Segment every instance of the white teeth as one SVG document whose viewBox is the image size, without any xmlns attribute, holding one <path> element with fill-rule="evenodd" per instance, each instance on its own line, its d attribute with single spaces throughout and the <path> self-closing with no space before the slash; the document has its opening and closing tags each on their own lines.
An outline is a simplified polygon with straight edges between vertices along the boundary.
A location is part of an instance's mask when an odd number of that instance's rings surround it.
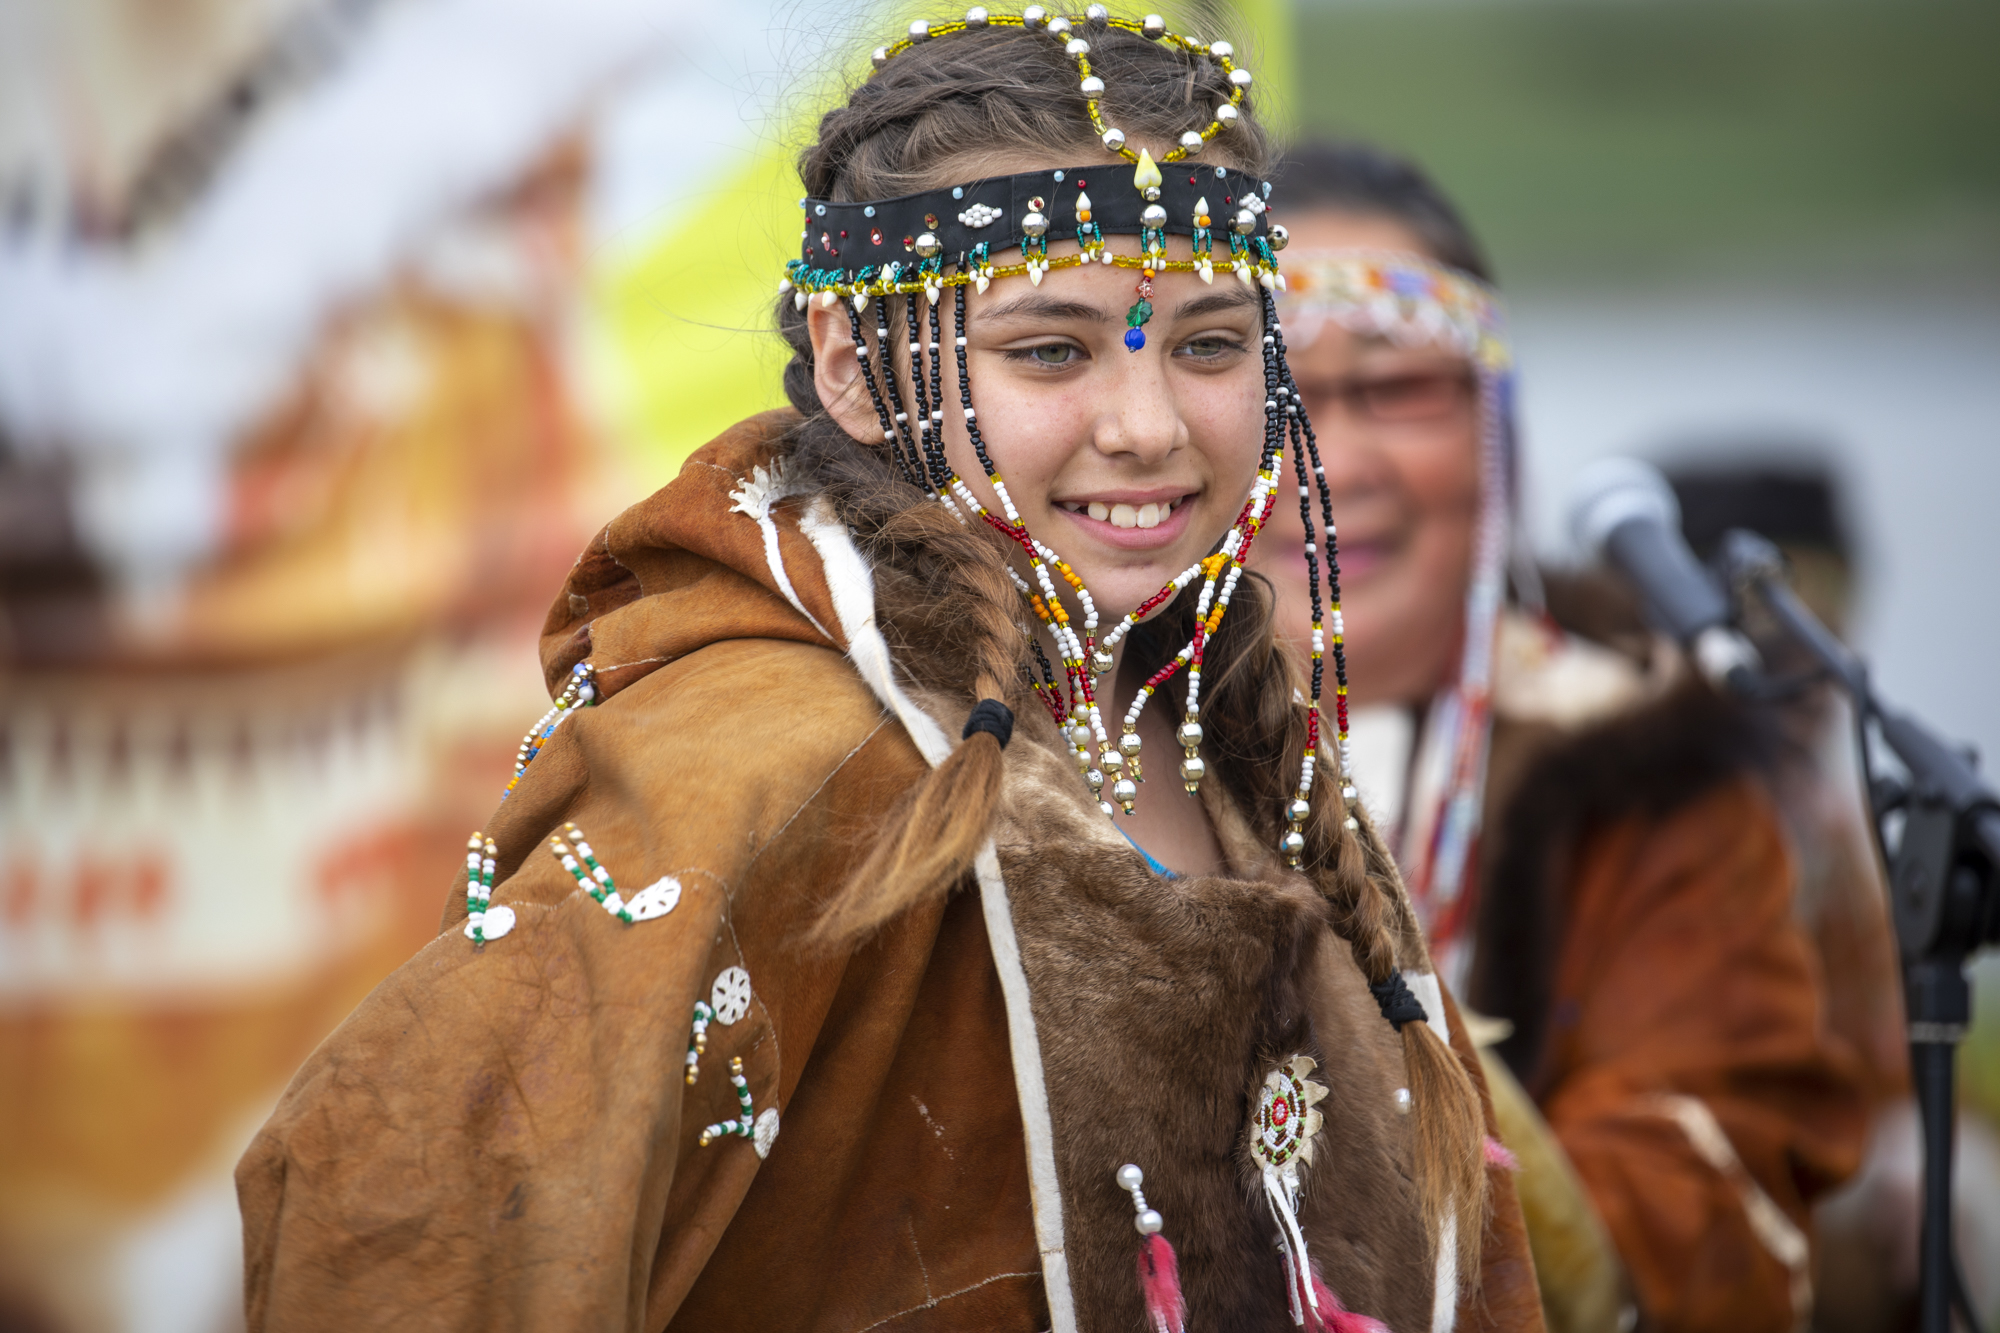
<svg viewBox="0 0 2000 1333">
<path fill-rule="evenodd" d="M 1109 517 L 1111 523 L 1117 528 L 1128 529 L 1138 526 L 1138 512 L 1132 505 L 1120 503 L 1111 506 Z"/>
<path fill-rule="evenodd" d="M 1137 527 L 1144 529 L 1149 529 L 1157 526 L 1161 520 L 1161 506 L 1155 503 L 1148 503 L 1139 507 L 1137 515 Z"/>
<path fill-rule="evenodd" d="M 1111 515 L 1111 508 L 1100 502 L 1090 502 L 1088 509 L 1089 516 L 1098 521 L 1108 521 Z"/>
</svg>

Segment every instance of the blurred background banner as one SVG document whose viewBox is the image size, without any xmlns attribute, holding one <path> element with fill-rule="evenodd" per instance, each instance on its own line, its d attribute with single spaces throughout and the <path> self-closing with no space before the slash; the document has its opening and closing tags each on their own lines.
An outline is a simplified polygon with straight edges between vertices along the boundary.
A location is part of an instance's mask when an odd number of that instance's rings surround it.
<svg viewBox="0 0 2000 1333">
<path fill-rule="evenodd" d="M 367 990 L 433 933 L 464 839 L 493 809 L 521 732 L 546 706 L 533 646 L 548 600 L 584 539 L 726 425 L 780 400 L 770 303 L 798 226 L 793 158 L 819 99 L 923 6 L 756 0 L 720 8 L 667 0 L 0 0 L 0 911 L 0 1329 L 212 1331 L 240 1322 L 232 1162 L 298 1063 Z M 1856 594 L 1848 630 L 1875 659 L 1885 692 L 2000 757 L 2000 626 L 1985 579 L 2000 557 L 2000 87 L 2000 11 L 1988 0 L 1252 0 L 1167 11 L 1198 34 L 1238 38 L 1281 125 L 1372 139 L 1424 161 L 1494 248 L 1522 367 L 1528 514 L 1543 554 L 1560 560 L 1567 479 L 1590 457 L 1633 452 L 1676 466 L 1823 477 L 1849 547 L 1832 601 Z M 2000 979 L 1987 970 L 1966 1095 L 2000 1110 Z"/>
</svg>

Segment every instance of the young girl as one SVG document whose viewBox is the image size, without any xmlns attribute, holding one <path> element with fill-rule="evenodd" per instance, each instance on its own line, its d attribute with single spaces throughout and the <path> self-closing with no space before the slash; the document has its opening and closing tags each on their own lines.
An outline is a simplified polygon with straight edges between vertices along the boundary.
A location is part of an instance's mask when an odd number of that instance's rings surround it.
<svg viewBox="0 0 2000 1333">
<path fill-rule="evenodd" d="M 1092 11 L 1070 19 L 1029 9 L 910 28 L 803 154 L 803 234 L 778 304 L 792 410 L 751 419 L 697 455 L 671 485 L 613 521 L 580 559 L 549 616 L 542 657 L 557 705 L 525 741 L 515 783 L 470 852 L 440 937 L 377 990 L 304 1068 L 240 1168 L 251 1327 L 998 1329 L 1540 1327 L 1519 1221 L 1472 1053 L 1387 857 L 1340 775 L 1340 734 L 1320 739 L 1320 696 L 1342 688 L 1335 553 L 1312 537 L 1323 654 L 1296 680 L 1272 638 L 1267 600 L 1241 564 L 1278 499 L 1306 506 L 1309 535 L 1328 523 L 1271 299 L 1284 232 L 1270 221 L 1265 145 L 1231 49 Z"/>
</svg>

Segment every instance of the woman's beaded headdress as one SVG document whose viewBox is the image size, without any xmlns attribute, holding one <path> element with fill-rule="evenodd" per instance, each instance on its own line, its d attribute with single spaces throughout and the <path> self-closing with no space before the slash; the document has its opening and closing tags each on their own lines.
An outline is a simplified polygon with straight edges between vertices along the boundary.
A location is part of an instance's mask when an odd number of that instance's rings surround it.
<svg viewBox="0 0 2000 1333">
<path fill-rule="evenodd" d="M 1479 832 L 1490 728 L 1493 657 L 1511 547 L 1514 479 L 1513 364 L 1503 306 L 1492 288 L 1474 276 L 1416 255 L 1354 248 L 1295 254 L 1284 314 L 1300 345 L 1311 342 L 1328 323 L 1402 346 L 1437 346 L 1467 358 L 1479 379 L 1481 499 L 1465 617 L 1465 639 L 1456 680 L 1432 702 L 1402 827 L 1393 834 L 1406 885 L 1435 951 L 1450 971 L 1473 906 L 1466 894 L 1466 872 Z"/>
<path fill-rule="evenodd" d="M 1286 288 L 1275 258 L 1287 235 L 1267 214 L 1271 184 L 1235 169 L 1198 163 L 1203 148 L 1238 121 L 1250 78 L 1226 42 L 1201 42 L 1169 32 L 1158 15 L 1136 22 L 1112 18 L 1101 4 L 1072 20 L 1032 4 L 1017 17 L 971 8 L 962 20 L 911 23 L 906 37 L 873 53 L 878 70 L 918 44 L 991 27 L 1045 32 L 1076 62 L 1079 100 L 1111 161 L 978 180 L 895 199 L 860 201 L 805 198 L 801 256 L 788 262 L 781 287 L 798 305 L 846 306 L 852 337 L 885 443 L 902 478 L 934 495 L 963 521 L 982 520 L 1021 548 L 1033 581 L 1010 569 L 1026 601 L 1057 644 L 1065 681 L 1036 647 L 1042 678 L 1035 682 L 1105 813 L 1132 809 L 1140 773 L 1137 721 L 1147 701 L 1183 667 L 1187 669 L 1180 775 L 1190 793 L 1204 776 L 1199 686 L 1206 643 L 1218 631 L 1257 534 L 1277 501 L 1280 457 L 1290 443 L 1314 590 L 1308 743 L 1280 851 L 1298 866 L 1319 744 L 1325 656 L 1333 655 L 1337 744 L 1343 772 L 1348 772 L 1346 678 L 1330 503 L 1313 433 L 1289 370 L 1272 294 Z M 1022 275 L 1038 285 L 1049 271 L 1094 263 L 1136 270 L 1141 275 L 1127 318 L 1126 347 L 1144 348 L 1155 275 L 1188 271 L 1211 283 L 1219 266 L 1259 295 L 1264 315 L 1265 439 L 1257 477 L 1231 530 L 1219 546 L 1106 631 L 1079 575 L 1024 525 L 985 446 L 966 373 L 966 289 Z M 1214 60 L 1227 84 L 1203 130 L 1188 130 L 1157 161 L 1104 118 L 1105 82 L 1090 64 L 1091 42 L 1113 29 L 1166 44 L 1195 60 Z M 1114 741 L 1101 714 L 1095 679 L 1113 665 L 1111 651 L 1142 619 L 1200 579 L 1193 638 L 1144 682 Z M 949 287 L 961 409 L 970 441 L 1003 512 L 990 512 L 948 463 L 943 446 L 943 306 Z M 893 298 L 908 298 L 908 353 L 915 428 L 889 353 Z M 1322 580 L 1312 502 L 1315 486 L 1327 542 Z M 1189 238 L 1191 259 L 1167 258 L 1168 234 Z M 1050 256 L 1050 241 L 1074 238 L 1076 252 Z M 1133 253 L 1113 248 L 1115 236 L 1137 236 Z M 870 347 L 863 316 L 872 308 L 876 351 Z M 1227 261 L 1216 258 L 1217 232 L 1226 241 Z"/>
</svg>

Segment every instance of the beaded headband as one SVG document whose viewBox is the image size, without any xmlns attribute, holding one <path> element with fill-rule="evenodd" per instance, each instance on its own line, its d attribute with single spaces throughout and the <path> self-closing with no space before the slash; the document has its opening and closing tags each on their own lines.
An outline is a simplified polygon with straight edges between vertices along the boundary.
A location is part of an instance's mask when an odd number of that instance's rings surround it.
<svg viewBox="0 0 2000 1333">
<path fill-rule="evenodd" d="M 1212 282 L 1214 232 L 1219 226 L 1228 242 L 1229 266 L 1243 282 L 1283 290 L 1274 252 L 1285 247 L 1287 233 L 1264 217 L 1272 185 L 1220 167 L 1188 171 L 1183 187 L 1181 163 L 1198 155 L 1213 137 L 1236 123 L 1252 75 L 1234 65 L 1228 42 L 1203 43 L 1171 33 L 1157 14 L 1138 22 L 1111 18 L 1103 5 L 1092 4 L 1081 21 L 1085 33 L 1117 29 L 1216 60 L 1231 89 L 1204 130 L 1187 132 L 1156 163 L 1149 150 L 1131 151 L 1124 130 L 1104 124 L 1100 102 L 1106 83 L 1090 69 L 1090 43 L 1073 21 L 1032 4 L 1017 18 L 974 7 L 958 22 L 911 22 L 906 39 L 872 53 L 877 69 L 920 43 L 993 26 L 1047 31 L 1077 63 L 1079 89 L 1094 131 L 1107 150 L 1133 165 L 1131 194 L 1118 190 L 1113 168 L 1072 167 L 993 178 L 890 200 L 851 202 L 806 198 L 801 258 L 788 262 L 780 290 L 794 292 L 797 309 L 816 293 L 828 307 L 847 295 L 860 310 L 871 297 L 923 294 L 935 302 L 942 287 L 972 284 L 982 293 L 994 278 L 1026 275 L 1037 285 L 1048 271 L 1096 262 L 1143 271 L 1136 300 L 1128 312 L 1127 348 L 1137 353 L 1145 344 L 1144 325 L 1151 319 L 1151 280 L 1159 271 L 1191 271 Z M 1194 259 L 1169 261 L 1163 240 L 1168 233 L 1189 236 Z M 1139 235 L 1139 254 L 1123 255 L 1107 250 L 1105 237 Z M 1049 259 L 1048 240 L 1074 234 L 1080 253 Z M 997 266 L 992 255 L 1019 246 L 1020 262 Z M 1096 201 L 1087 192 L 1092 173 L 1102 182 Z M 955 272 L 942 271 L 955 255 Z"/>
<path fill-rule="evenodd" d="M 1034 683 L 1104 813 L 1132 812 L 1141 778 L 1139 718 L 1149 699 L 1185 667 L 1179 774 L 1191 795 L 1205 774 L 1199 692 L 1207 642 L 1219 629 L 1254 542 L 1278 498 L 1280 457 L 1290 443 L 1311 576 L 1313 632 L 1307 744 L 1278 850 L 1294 868 L 1300 864 L 1319 747 L 1325 656 L 1332 649 L 1337 740 L 1343 774 L 1348 773 L 1347 688 L 1330 499 L 1316 443 L 1287 364 L 1273 294 L 1286 287 L 1275 258 L 1287 235 L 1266 216 L 1270 184 L 1232 169 L 1189 164 L 1209 141 L 1238 121 L 1251 74 L 1234 66 L 1227 42 L 1200 43 L 1168 32 L 1157 15 L 1138 23 L 1114 19 L 1098 4 L 1074 21 L 1032 5 L 1016 18 L 973 8 L 962 21 L 911 24 L 907 38 L 873 53 L 878 70 L 918 43 L 1000 26 L 1045 30 L 1077 62 L 1079 96 L 1099 142 L 1133 169 L 1129 181 L 1118 164 L 1029 171 L 895 199 L 845 202 L 806 197 L 801 257 L 789 262 L 781 287 L 803 311 L 814 297 L 827 310 L 846 302 L 851 339 L 887 448 L 902 479 L 932 494 L 963 522 L 983 521 L 1019 547 L 1032 578 L 1008 568 L 1023 598 L 1056 644 L 1065 677 L 1060 685 L 1038 638 L 1031 639 L 1041 675 Z M 1260 298 L 1263 316 L 1264 440 L 1257 476 L 1233 525 L 1217 547 L 1102 634 L 1098 611 L 1079 574 L 1026 527 L 985 445 L 967 372 L 967 286 L 982 294 L 995 279 L 1025 275 L 1037 285 L 1050 270 L 1100 263 L 1141 272 L 1135 300 L 1127 314 L 1126 348 L 1143 351 L 1155 275 L 1183 271 L 1214 281 L 1216 231 L 1228 240 L 1227 268 Z M 1215 59 L 1229 86 L 1205 129 L 1188 131 L 1156 163 L 1148 149 L 1133 153 L 1122 130 L 1104 123 L 1100 102 L 1106 86 L 1089 64 L 1090 40 L 1113 29 L 1163 43 L 1190 57 Z M 1113 668 L 1113 650 L 1138 623 L 1198 580 L 1194 632 L 1188 644 L 1146 678 L 1113 741 L 1097 696 L 1097 678 Z M 959 404 L 967 435 L 1002 512 L 991 512 L 952 467 L 944 450 L 943 347 L 955 354 Z M 891 355 L 891 302 L 905 297 L 910 405 Z M 1192 259 L 1168 260 L 1165 235 L 1189 236 Z M 1113 253 L 1106 237 L 1135 234 L 1141 239 L 1136 254 Z M 1078 253 L 1050 257 L 1050 238 L 1075 237 Z M 1322 579 L 1313 503 L 1327 536 Z M 946 343 L 942 309 L 951 288 L 952 338 Z M 1020 261 L 998 265 L 994 254 L 1019 246 Z M 874 342 L 862 322 L 873 306 Z M 1356 791 L 1342 785 L 1343 814 Z"/>
<path fill-rule="evenodd" d="M 1380 336 L 1400 345 L 1441 345 L 1474 361 L 1482 370 L 1499 373 L 1513 367 L 1503 306 L 1492 288 L 1472 275 L 1402 251 L 1354 250 L 1307 251 L 1289 262 L 1289 292 L 1283 308 L 1299 345 L 1309 344 L 1327 319 L 1358 333 Z"/>
</svg>

